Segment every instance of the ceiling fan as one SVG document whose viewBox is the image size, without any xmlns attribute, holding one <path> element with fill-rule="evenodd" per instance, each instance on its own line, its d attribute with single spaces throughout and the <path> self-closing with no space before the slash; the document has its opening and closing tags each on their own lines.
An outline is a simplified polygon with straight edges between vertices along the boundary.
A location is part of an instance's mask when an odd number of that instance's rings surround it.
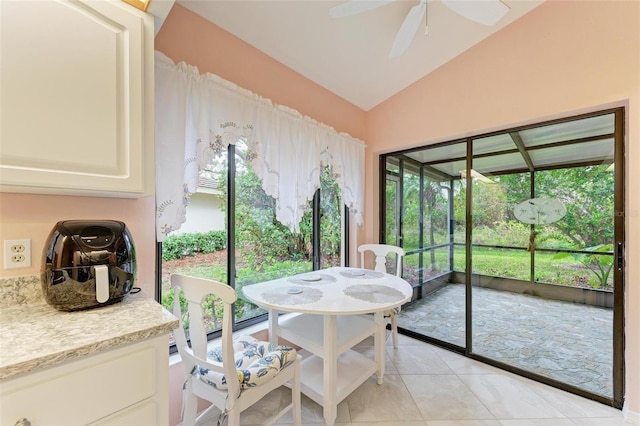
<svg viewBox="0 0 640 426">
<path fill-rule="evenodd" d="M 472 21 L 488 26 L 493 26 L 509 11 L 509 7 L 499 0 L 440 0 L 449 8 L 460 15 Z M 433 0 L 420 0 L 418 4 L 411 8 L 397 34 L 389 55 L 392 58 L 401 56 L 406 51 L 414 37 L 427 10 L 427 3 Z M 350 16 L 371 10 L 385 5 L 396 0 L 351 0 L 329 9 L 330 18 L 340 18 Z M 426 19 L 425 21 L 425 35 L 426 33 Z"/>
</svg>

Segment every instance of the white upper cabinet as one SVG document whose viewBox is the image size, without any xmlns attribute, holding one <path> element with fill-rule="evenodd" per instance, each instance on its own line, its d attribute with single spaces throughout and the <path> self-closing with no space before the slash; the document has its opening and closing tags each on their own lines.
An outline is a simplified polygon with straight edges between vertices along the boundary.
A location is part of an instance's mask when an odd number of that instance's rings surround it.
<svg viewBox="0 0 640 426">
<path fill-rule="evenodd" d="M 153 17 L 121 1 L 102 1 L 44 0 L 40 1 L 0 0 L 0 190 L 11 192 L 128 197 L 144 196 L 153 193 L 154 165 L 153 136 Z"/>
</svg>

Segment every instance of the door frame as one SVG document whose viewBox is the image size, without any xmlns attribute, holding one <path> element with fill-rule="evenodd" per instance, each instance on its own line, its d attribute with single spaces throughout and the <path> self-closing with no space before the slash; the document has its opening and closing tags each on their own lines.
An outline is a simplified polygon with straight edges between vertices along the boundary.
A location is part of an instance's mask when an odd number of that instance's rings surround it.
<svg viewBox="0 0 640 426">
<path fill-rule="evenodd" d="M 472 140 L 501 133 L 513 132 L 535 127 L 571 121 L 613 113 L 615 122 L 614 145 L 614 208 L 615 212 L 614 223 L 614 264 L 613 271 L 614 285 L 613 330 L 613 355 L 612 366 L 613 394 L 611 398 L 597 395 L 580 388 L 472 353 L 471 338 L 472 334 L 471 307 L 472 295 L 470 290 L 471 258 L 471 191 L 467 191 L 466 208 L 466 260 L 467 288 L 465 297 L 466 309 L 466 344 L 464 348 L 407 330 L 400 328 L 402 333 L 457 352 L 469 357 L 537 381 L 619 408 L 624 405 L 625 371 L 624 351 L 625 347 L 625 290 L 626 286 L 624 268 L 625 228 L 625 196 L 626 192 L 625 181 L 625 127 L 626 111 L 625 107 L 617 107 L 533 124 L 514 128 L 508 128 L 488 134 L 480 134 L 464 138 L 467 142 L 467 171 L 471 169 L 472 151 Z M 379 169 L 380 201 L 380 243 L 386 243 L 385 227 L 386 203 L 387 157 L 400 157 L 400 163 L 398 180 L 400 200 L 395 200 L 400 213 L 396 212 L 398 223 L 398 245 L 402 246 L 402 181 L 403 177 L 402 154 L 461 142 L 460 138 L 451 141 L 418 147 L 380 155 Z M 413 293 L 420 296 L 422 292 L 418 290 Z M 469 172 L 466 179 L 471 180 Z"/>
</svg>

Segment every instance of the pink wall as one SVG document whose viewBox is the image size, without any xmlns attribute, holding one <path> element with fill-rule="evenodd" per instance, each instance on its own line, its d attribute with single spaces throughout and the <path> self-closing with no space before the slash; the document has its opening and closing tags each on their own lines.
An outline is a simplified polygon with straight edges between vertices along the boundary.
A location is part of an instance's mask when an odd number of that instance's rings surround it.
<svg viewBox="0 0 640 426">
<path fill-rule="evenodd" d="M 313 118 L 318 121 L 331 126 L 340 132 L 345 132 L 359 139 L 365 139 L 366 132 L 365 112 L 357 107 L 309 80 L 185 8 L 176 3 L 155 39 L 156 49 L 164 53 L 176 62 L 184 61 L 190 64 L 198 66 L 200 72 L 211 72 L 271 100 L 276 104 L 285 105 Z"/>
<path fill-rule="evenodd" d="M 155 281 L 155 200 L 154 196 L 137 199 L 103 198 L 0 193 L 0 240 L 30 238 L 32 246 L 32 264 L 31 268 L 7 269 L 0 269 L 0 277 L 6 278 L 39 273 L 44 245 L 51 230 L 58 221 L 74 219 L 87 220 L 112 219 L 125 222 L 131 233 L 135 244 L 137 260 L 137 277 L 136 286 L 141 287 L 150 297 L 154 297 Z M 4 263 L 0 263 L 0 267 L 4 268 Z"/>
<path fill-rule="evenodd" d="M 367 146 L 365 240 L 376 240 L 378 225 L 378 155 L 384 152 L 459 138 L 468 135 L 614 106 L 627 106 L 626 171 L 627 206 L 626 335 L 626 379 L 628 408 L 634 413 L 636 424 L 640 423 L 640 293 L 638 282 L 640 274 L 640 203 L 640 170 L 637 166 L 640 160 L 640 1 L 559 1 L 551 0 L 368 112 L 367 117 Z"/>
</svg>

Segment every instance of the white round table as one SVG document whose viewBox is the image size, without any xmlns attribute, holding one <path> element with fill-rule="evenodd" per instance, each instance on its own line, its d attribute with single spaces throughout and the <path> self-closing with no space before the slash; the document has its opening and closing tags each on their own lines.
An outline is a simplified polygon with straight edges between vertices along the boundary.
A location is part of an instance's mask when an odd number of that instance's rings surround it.
<svg viewBox="0 0 640 426">
<path fill-rule="evenodd" d="M 276 344 L 281 337 L 313 354 L 303 358 L 301 366 L 302 392 L 323 407 L 325 422 L 333 426 L 337 415 L 337 405 L 375 372 L 378 384 L 382 384 L 385 366 L 384 346 L 385 336 L 384 312 L 402 305 L 411 299 L 412 287 L 403 279 L 394 275 L 357 268 L 335 267 L 242 287 L 244 298 L 269 311 L 269 339 Z M 374 361 L 351 349 L 354 345 L 374 334 Z M 288 312 L 301 314 L 279 318 L 279 312 Z"/>
</svg>

